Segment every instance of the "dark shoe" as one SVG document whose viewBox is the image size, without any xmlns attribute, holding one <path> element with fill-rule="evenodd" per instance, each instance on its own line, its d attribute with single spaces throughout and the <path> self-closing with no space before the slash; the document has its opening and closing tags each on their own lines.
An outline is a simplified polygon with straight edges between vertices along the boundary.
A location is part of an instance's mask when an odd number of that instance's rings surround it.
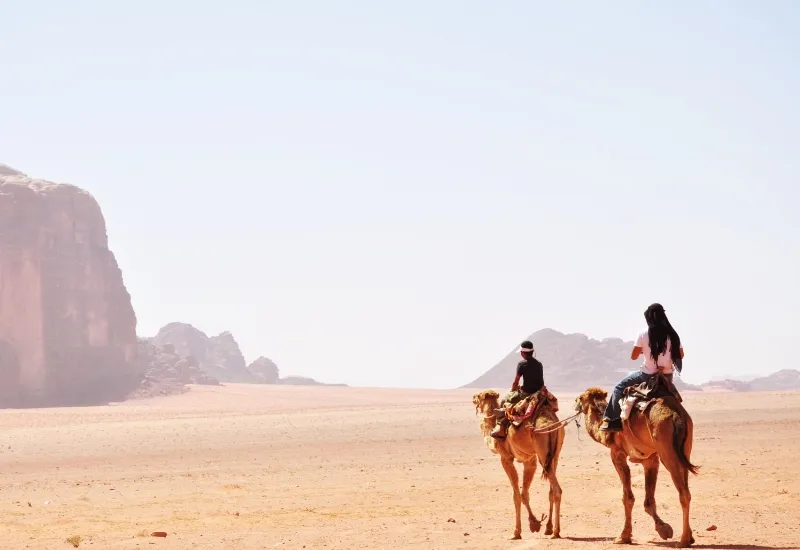
<svg viewBox="0 0 800 550">
<path fill-rule="evenodd" d="M 620 419 L 610 420 L 606 419 L 604 423 L 600 428 L 601 431 L 619 432 L 623 431 L 622 421 Z"/>
<path fill-rule="evenodd" d="M 506 427 L 503 423 L 499 423 L 492 431 L 490 434 L 493 438 L 500 440 L 504 440 L 506 437 Z"/>
</svg>

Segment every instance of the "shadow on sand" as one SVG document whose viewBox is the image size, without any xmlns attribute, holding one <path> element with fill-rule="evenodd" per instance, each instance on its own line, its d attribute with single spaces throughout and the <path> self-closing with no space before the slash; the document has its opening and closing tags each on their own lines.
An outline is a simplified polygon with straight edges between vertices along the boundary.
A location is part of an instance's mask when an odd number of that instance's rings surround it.
<svg viewBox="0 0 800 550">
<path fill-rule="evenodd" d="M 770 546 L 751 544 L 730 544 L 714 543 L 708 544 L 696 543 L 691 546 L 696 549 L 727 550 L 800 550 L 800 547 L 794 546 Z M 659 542 L 661 541 L 652 543 L 652 544 L 663 547 L 674 547 L 674 542 Z"/>
<path fill-rule="evenodd" d="M 710 544 L 694 543 L 691 548 L 698 549 L 721 550 L 800 550 L 799 546 L 770 546 L 751 544 L 722 544 L 714 543 Z M 612 537 L 564 537 L 564 539 L 576 542 L 595 543 L 611 543 L 615 539 Z M 675 541 L 664 542 L 660 541 L 656 541 L 643 544 L 647 545 L 651 545 L 668 548 L 674 547 Z M 641 543 L 635 543 L 627 546 L 639 546 L 644 545 Z"/>
<path fill-rule="evenodd" d="M 613 542 L 614 538 L 612 537 L 564 537 L 563 536 L 564 540 L 568 540 L 576 542 Z"/>
</svg>

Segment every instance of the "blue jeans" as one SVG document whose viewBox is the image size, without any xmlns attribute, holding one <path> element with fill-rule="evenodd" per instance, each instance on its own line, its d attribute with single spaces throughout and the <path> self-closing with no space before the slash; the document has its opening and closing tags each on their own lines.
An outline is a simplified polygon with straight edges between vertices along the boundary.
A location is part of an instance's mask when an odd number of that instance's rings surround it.
<svg viewBox="0 0 800 550">
<path fill-rule="evenodd" d="M 632 372 L 624 378 L 615 386 L 605 412 L 604 417 L 608 420 L 618 420 L 621 416 L 621 408 L 619 402 L 623 395 L 624 390 L 629 387 L 639 384 L 648 380 L 653 375 L 645 373 L 640 370 Z"/>
</svg>

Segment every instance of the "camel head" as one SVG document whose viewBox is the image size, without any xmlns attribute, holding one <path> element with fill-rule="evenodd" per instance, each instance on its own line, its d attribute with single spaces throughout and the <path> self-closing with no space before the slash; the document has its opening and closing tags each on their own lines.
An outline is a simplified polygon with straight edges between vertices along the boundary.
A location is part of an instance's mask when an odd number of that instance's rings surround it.
<svg viewBox="0 0 800 550">
<path fill-rule="evenodd" d="M 574 405 L 574 410 L 585 414 L 589 412 L 592 407 L 602 410 L 606 407 L 607 392 L 597 387 L 593 387 L 588 389 L 576 398 Z"/>
<path fill-rule="evenodd" d="M 485 390 L 474 395 L 472 401 L 476 408 L 476 414 L 481 413 L 485 416 L 494 416 L 494 410 L 499 407 L 499 393 L 493 390 Z"/>
</svg>

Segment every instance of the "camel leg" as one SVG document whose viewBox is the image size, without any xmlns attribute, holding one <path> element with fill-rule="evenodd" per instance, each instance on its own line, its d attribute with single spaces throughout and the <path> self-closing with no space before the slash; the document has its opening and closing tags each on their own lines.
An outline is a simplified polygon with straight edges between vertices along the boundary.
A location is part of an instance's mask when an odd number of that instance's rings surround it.
<svg viewBox="0 0 800 550">
<path fill-rule="evenodd" d="M 513 540 L 521 539 L 521 497 L 519 483 L 518 473 L 514 465 L 514 459 L 511 457 L 505 457 L 500 460 L 512 486 L 516 518 L 515 519 L 515 527 Z"/>
<path fill-rule="evenodd" d="M 558 455 L 553 460 L 549 477 L 550 489 L 549 493 L 550 505 L 550 514 L 548 519 L 547 530 L 546 534 L 552 534 L 551 538 L 556 539 L 560 538 L 560 510 L 562 490 L 556 476 L 558 461 Z"/>
<path fill-rule="evenodd" d="M 694 542 L 689 520 L 690 511 L 691 495 L 688 484 L 688 477 L 689 471 L 675 463 L 673 468 L 669 468 L 674 484 L 679 494 L 679 498 L 683 513 L 683 528 L 681 538 L 676 546 L 679 548 L 689 548 Z"/>
<path fill-rule="evenodd" d="M 645 478 L 645 490 L 646 494 L 644 504 L 645 511 L 652 517 L 655 523 L 655 528 L 663 540 L 671 539 L 673 535 L 673 530 L 671 526 L 663 521 L 658 515 L 655 497 L 655 493 L 660 463 L 658 455 L 654 455 L 643 463 Z"/>
<path fill-rule="evenodd" d="M 617 471 L 623 486 L 623 502 L 625 510 L 625 523 L 624 528 L 620 536 L 615 539 L 614 544 L 632 544 L 632 510 L 635 500 L 631 485 L 631 478 L 630 469 L 627 463 L 627 456 L 622 452 L 618 451 L 616 452 L 612 451 L 612 461 Z"/>
<path fill-rule="evenodd" d="M 530 487 L 536 472 L 537 466 L 537 461 L 534 459 L 524 463 L 522 490 L 521 497 L 522 497 L 522 501 L 528 512 L 529 526 L 532 533 L 538 533 L 541 528 L 541 522 L 537 520 L 531 509 L 530 502 Z"/>
</svg>

